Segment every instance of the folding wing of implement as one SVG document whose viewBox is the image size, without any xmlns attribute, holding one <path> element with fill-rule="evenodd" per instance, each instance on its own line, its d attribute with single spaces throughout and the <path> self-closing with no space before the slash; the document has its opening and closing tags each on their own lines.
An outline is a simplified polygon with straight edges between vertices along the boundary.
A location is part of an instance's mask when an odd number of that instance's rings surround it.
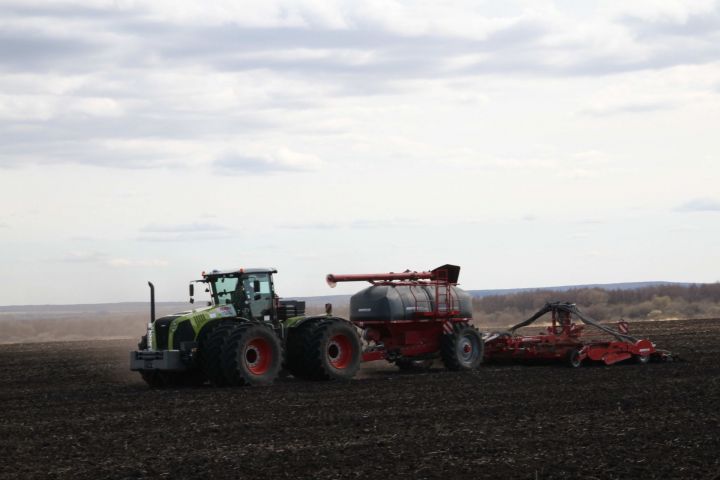
<svg viewBox="0 0 720 480">
<path fill-rule="evenodd" d="M 620 322 L 615 330 L 594 320 L 581 312 L 575 304 L 559 302 L 548 303 L 528 319 L 511 327 L 508 332 L 490 334 L 485 339 L 485 360 L 513 359 L 522 360 L 566 360 L 571 367 L 578 367 L 586 360 L 601 362 L 609 365 L 625 360 L 634 359 L 640 363 L 646 363 L 652 359 L 657 360 L 672 361 L 673 357 L 669 352 L 657 349 L 654 343 L 647 339 L 636 338 L 628 333 L 627 323 Z M 551 314 L 551 324 L 542 334 L 524 336 L 515 334 L 516 330 L 530 325 L 547 314 Z M 583 329 L 587 326 L 591 327 L 610 336 L 611 340 L 582 340 Z M 584 325 L 572 322 L 573 317 L 579 319 Z"/>
</svg>

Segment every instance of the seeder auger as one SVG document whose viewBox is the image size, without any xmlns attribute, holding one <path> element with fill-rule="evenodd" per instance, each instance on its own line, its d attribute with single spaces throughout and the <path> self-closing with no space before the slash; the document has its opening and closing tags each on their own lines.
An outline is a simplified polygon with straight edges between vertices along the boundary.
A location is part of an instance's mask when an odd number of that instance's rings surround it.
<svg viewBox="0 0 720 480">
<path fill-rule="evenodd" d="M 673 361 L 672 353 L 657 349 L 654 343 L 647 339 L 640 339 L 628 334 L 628 323 L 620 321 L 617 331 L 596 321 L 584 314 L 573 303 L 549 302 L 531 317 L 511 327 L 508 332 L 492 333 L 485 337 L 485 360 L 565 360 L 572 368 L 580 367 L 585 360 L 603 362 L 608 365 L 631 359 L 643 364 L 651 360 Z M 552 321 L 545 333 L 524 336 L 515 334 L 516 330 L 530 325 L 550 312 Z M 585 340 L 581 338 L 585 325 L 593 327 L 611 336 L 614 340 Z M 586 325 L 575 324 L 572 320 L 573 315 Z"/>
</svg>

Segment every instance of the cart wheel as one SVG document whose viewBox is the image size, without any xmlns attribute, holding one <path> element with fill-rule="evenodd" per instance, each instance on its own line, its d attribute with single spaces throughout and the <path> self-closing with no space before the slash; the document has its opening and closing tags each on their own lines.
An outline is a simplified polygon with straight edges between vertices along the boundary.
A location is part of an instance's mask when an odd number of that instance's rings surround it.
<svg viewBox="0 0 720 480">
<path fill-rule="evenodd" d="M 572 368 L 577 368 L 581 367 L 582 364 L 582 360 L 580 358 L 580 351 L 576 349 L 572 350 L 568 353 L 568 365 Z"/>
<path fill-rule="evenodd" d="M 484 343 L 481 334 L 475 327 L 465 323 L 456 323 L 453 327 L 453 332 L 442 337 L 440 354 L 444 365 L 447 369 L 452 371 L 473 370 L 478 368 L 483 360 Z"/>
<path fill-rule="evenodd" d="M 637 355 L 634 357 L 636 362 L 640 364 L 647 364 L 650 360 L 651 355 Z"/>
</svg>

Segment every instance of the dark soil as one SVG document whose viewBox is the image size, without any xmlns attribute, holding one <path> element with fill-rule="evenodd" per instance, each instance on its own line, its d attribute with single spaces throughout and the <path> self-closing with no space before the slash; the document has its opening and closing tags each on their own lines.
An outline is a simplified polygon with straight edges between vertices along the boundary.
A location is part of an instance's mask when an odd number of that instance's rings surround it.
<svg viewBox="0 0 720 480">
<path fill-rule="evenodd" d="M 366 365 L 359 379 L 343 383 L 302 382 L 289 378 L 262 388 L 149 390 L 137 374 L 127 371 L 128 351 L 135 346 L 130 340 L 0 345 L 0 478 L 333 478 L 456 478 L 715 479 L 720 473 L 720 320 L 633 323 L 634 333 L 644 333 L 660 346 L 681 354 L 684 362 L 585 367 L 574 370 L 560 365 L 526 366 L 487 366 L 475 373 L 450 373 L 438 368 L 428 373 L 399 374 L 394 367 Z"/>
</svg>

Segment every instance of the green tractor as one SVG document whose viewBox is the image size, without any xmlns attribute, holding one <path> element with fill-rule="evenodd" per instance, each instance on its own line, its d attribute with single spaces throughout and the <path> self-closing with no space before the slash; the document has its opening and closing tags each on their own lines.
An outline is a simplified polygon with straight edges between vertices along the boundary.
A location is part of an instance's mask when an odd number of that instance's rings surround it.
<svg viewBox="0 0 720 480">
<path fill-rule="evenodd" d="M 267 385 L 284 372 L 299 378 L 313 380 L 350 379 L 356 374 L 361 362 L 361 342 L 356 328 L 349 321 L 333 316 L 329 307 L 326 315 L 304 316 L 305 303 L 300 301 L 282 301 L 275 293 L 273 279 L 276 269 L 255 268 L 234 270 L 203 272 L 202 279 L 189 283 L 190 302 L 194 303 L 194 288 L 196 283 L 203 284 L 211 299 L 207 306 L 155 319 L 154 287 L 151 282 L 151 321 L 136 350 L 130 353 L 130 369 L 139 373 L 151 387 L 167 387 L 201 385 L 208 382 L 215 386 Z"/>
</svg>

